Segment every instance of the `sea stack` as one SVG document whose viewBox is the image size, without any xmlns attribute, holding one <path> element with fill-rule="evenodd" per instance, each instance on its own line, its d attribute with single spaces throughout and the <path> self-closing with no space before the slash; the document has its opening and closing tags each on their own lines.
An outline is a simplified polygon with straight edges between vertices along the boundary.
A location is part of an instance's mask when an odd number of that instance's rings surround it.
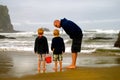
<svg viewBox="0 0 120 80">
<path fill-rule="evenodd" d="M 8 13 L 9 11 L 7 7 L 7 6 L 0 5 L 0 32 L 15 32 L 14 28 L 13 30 L 13 25 L 11 23 L 10 17 Z"/>
</svg>

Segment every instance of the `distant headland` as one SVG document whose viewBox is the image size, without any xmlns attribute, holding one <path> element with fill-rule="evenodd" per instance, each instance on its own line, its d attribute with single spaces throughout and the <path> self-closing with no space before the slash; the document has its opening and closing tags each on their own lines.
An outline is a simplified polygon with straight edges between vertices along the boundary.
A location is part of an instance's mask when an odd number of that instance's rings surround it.
<svg viewBox="0 0 120 80">
<path fill-rule="evenodd" d="M 7 7 L 8 6 L 0 5 L 0 32 L 17 32 L 19 31 L 15 31 L 13 28 L 13 24 L 12 26 L 11 22 L 9 14 L 9 11 Z"/>
</svg>

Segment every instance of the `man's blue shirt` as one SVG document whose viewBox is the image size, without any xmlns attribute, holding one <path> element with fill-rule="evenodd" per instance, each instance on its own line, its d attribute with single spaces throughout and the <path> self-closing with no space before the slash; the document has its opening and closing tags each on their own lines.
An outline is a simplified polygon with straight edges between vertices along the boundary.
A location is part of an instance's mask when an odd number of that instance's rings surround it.
<svg viewBox="0 0 120 80">
<path fill-rule="evenodd" d="M 83 34 L 81 28 L 76 24 L 72 21 L 68 20 L 65 18 L 63 19 L 61 19 L 61 25 L 60 23 L 61 26 L 64 30 L 70 37 L 72 39 L 77 39 L 82 38 Z"/>
</svg>

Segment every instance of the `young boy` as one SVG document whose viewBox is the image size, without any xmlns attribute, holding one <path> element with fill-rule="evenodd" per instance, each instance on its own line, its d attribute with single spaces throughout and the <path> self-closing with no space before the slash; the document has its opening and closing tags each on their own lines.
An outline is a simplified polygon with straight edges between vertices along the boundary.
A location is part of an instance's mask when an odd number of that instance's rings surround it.
<svg viewBox="0 0 120 80">
<path fill-rule="evenodd" d="M 53 52 L 53 60 L 55 63 L 55 67 L 52 69 L 57 70 L 58 65 L 57 64 L 57 63 L 59 60 L 60 70 L 62 70 L 62 62 L 63 58 L 62 53 L 66 52 L 65 51 L 65 47 L 64 43 L 63 38 L 59 37 L 59 30 L 55 29 L 53 32 L 54 38 L 52 40 L 51 49 Z"/>
<path fill-rule="evenodd" d="M 36 55 L 37 53 L 38 57 L 38 71 L 40 71 L 41 63 L 43 67 L 44 72 L 46 70 L 46 66 L 45 57 L 47 53 L 48 55 L 49 51 L 47 39 L 44 35 L 43 37 L 44 31 L 42 28 L 39 28 L 38 31 L 38 35 L 36 39 L 35 38 L 34 51 Z"/>
</svg>

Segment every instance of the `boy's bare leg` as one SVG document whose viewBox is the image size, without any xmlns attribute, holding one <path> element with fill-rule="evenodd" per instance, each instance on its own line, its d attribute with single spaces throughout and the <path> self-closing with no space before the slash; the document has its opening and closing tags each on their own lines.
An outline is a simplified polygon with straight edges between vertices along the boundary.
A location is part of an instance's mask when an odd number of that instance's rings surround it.
<svg viewBox="0 0 120 80">
<path fill-rule="evenodd" d="M 40 55 L 38 55 L 38 72 L 40 72 L 41 61 L 40 60 Z"/>
<path fill-rule="evenodd" d="M 46 63 L 47 62 L 43 61 L 42 60 L 43 70 L 46 70 Z"/>
<path fill-rule="evenodd" d="M 53 69 L 53 70 L 57 71 L 57 61 L 54 61 L 55 65 Z"/>
<path fill-rule="evenodd" d="M 62 61 L 59 61 L 60 69 L 61 72 L 62 70 Z"/>
<path fill-rule="evenodd" d="M 53 68 L 54 70 L 57 69 L 57 61 L 53 61 L 55 62 L 55 67 Z"/>
<path fill-rule="evenodd" d="M 43 60 L 42 63 L 44 72 L 46 69 L 46 63 L 45 58 L 45 54 L 43 54 Z"/>
<path fill-rule="evenodd" d="M 76 68 L 76 63 L 77 57 L 77 53 L 72 53 L 72 64 L 66 68 L 71 68 L 72 69 Z"/>
</svg>

